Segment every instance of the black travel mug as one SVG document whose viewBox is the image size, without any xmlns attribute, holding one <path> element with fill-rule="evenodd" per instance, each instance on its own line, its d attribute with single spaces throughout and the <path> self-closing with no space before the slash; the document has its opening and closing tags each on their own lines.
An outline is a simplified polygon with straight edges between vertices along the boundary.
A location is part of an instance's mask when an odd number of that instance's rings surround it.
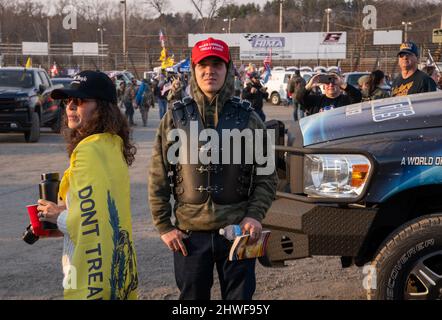
<svg viewBox="0 0 442 320">
<path fill-rule="evenodd" d="M 39 186 L 40 199 L 48 200 L 57 204 L 58 202 L 58 194 L 59 186 L 60 182 L 58 173 L 47 173 L 41 175 L 41 182 Z M 43 230 L 57 230 L 57 225 L 46 221 L 45 220 L 42 224 Z"/>
</svg>

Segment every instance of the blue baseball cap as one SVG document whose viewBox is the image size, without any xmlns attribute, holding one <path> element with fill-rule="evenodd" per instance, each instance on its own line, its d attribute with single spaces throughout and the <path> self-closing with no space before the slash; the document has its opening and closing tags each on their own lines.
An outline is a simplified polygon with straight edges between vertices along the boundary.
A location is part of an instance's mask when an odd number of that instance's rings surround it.
<svg viewBox="0 0 442 320">
<path fill-rule="evenodd" d="M 417 57 L 419 57 L 419 50 L 416 44 L 412 42 L 405 42 L 401 44 L 399 53 L 397 54 L 398 56 L 403 53 L 412 54 L 413 54 Z"/>
</svg>

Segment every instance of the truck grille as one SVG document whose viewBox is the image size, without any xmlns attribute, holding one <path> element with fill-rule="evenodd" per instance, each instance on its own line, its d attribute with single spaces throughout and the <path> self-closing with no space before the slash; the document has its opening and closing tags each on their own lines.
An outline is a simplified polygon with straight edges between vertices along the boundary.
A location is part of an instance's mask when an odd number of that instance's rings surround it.
<svg viewBox="0 0 442 320">
<path fill-rule="evenodd" d="M 15 105 L 15 101 L 14 99 L 4 98 L 0 98 L 0 105 L 13 105 L 11 106 Z"/>
</svg>

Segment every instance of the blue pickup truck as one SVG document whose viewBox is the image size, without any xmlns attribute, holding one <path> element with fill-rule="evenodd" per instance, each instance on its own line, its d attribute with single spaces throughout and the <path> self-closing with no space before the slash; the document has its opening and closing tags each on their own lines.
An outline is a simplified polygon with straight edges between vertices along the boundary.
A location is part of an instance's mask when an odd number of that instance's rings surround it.
<svg viewBox="0 0 442 320">
<path fill-rule="evenodd" d="M 340 256 L 343 268 L 353 265 L 364 267 L 362 271 L 366 276 L 363 284 L 369 299 L 442 299 L 442 92 L 435 92 L 354 104 L 304 118 L 286 130 L 281 122 L 269 126 L 277 129 L 276 165 L 280 181 L 276 198 L 263 223 L 263 228 L 273 230 L 268 245 L 267 256 L 259 260 L 266 266 L 284 266 L 284 261 L 314 256 Z"/>
<path fill-rule="evenodd" d="M 39 140 L 41 127 L 49 127 L 55 132 L 60 132 L 62 117 L 62 108 L 60 105 L 60 101 L 51 99 L 50 94 L 52 90 L 63 85 L 54 86 L 44 69 L 34 68 L 10 67 L 0 68 L 0 132 L 22 132 L 26 142 L 36 142 Z"/>
</svg>

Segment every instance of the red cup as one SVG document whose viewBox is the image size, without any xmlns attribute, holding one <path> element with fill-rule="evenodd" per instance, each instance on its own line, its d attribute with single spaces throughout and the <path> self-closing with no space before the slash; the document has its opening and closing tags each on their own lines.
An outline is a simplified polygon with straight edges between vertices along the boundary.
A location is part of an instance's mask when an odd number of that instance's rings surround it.
<svg viewBox="0 0 442 320">
<path fill-rule="evenodd" d="M 38 204 L 33 204 L 35 205 L 30 205 L 26 206 L 30 220 L 32 226 L 33 232 L 36 236 L 49 236 L 49 230 L 43 230 L 42 225 L 42 224 L 39 220 L 37 206 L 38 208 Z"/>
</svg>

